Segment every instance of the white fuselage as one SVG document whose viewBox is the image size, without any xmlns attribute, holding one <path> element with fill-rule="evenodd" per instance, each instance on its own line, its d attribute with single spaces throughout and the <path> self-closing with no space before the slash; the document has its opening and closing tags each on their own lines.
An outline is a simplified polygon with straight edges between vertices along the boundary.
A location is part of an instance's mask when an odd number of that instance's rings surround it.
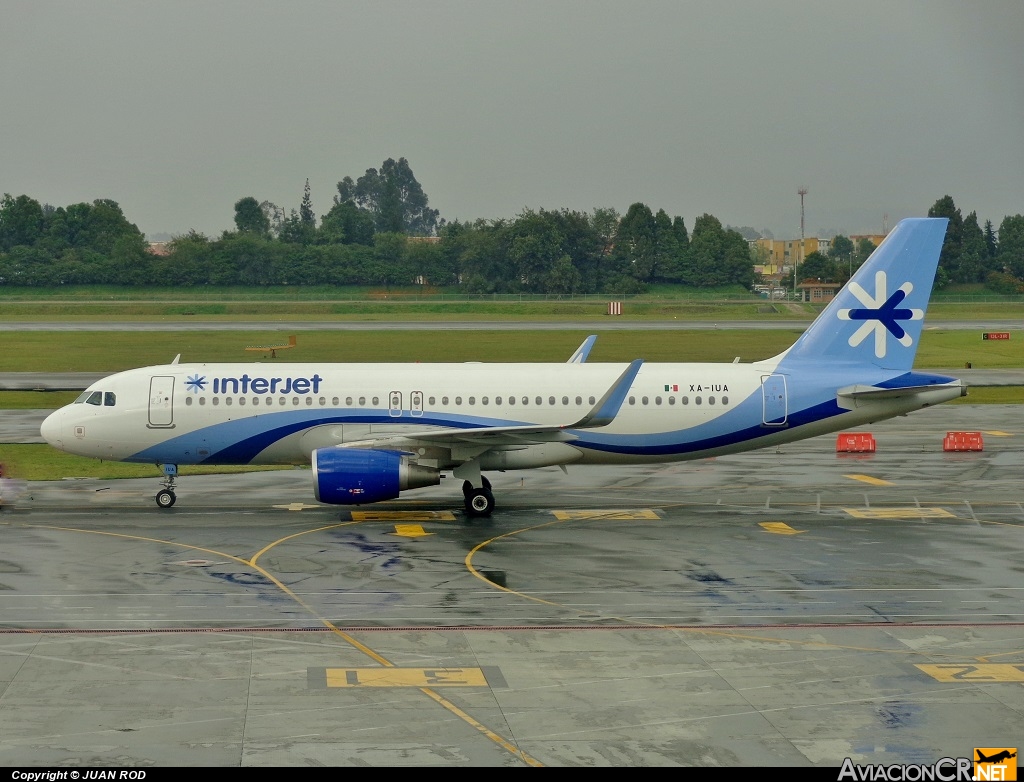
<svg viewBox="0 0 1024 782">
<path fill-rule="evenodd" d="M 835 403 L 837 388 L 853 381 L 838 373 L 776 375 L 774 361 L 755 364 L 643 364 L 614 419 L 605 427 L 573 430 L 570 426 L 589 412 L 624 370 L 621 364 L 176 364 L 125 371 L 95 383 L 76 402 L 52 414 L 43 425 L 44 438 L 67 452 L 109 460 L 170 464 L 307 464 L 314 449 L 333 446 L 378 447 L 385 439 L 427 431 L 530 425 L 567 426 L 564 438 L 487 448 L 477 441 L 413 450 L 415 460 L 443 470 L 477 456 L 482 469 L 516 469 L 567 463 L 619 463 L 685 460 L 752 449 L 834 431 L 897 415 L 960 395 L 960 388 L 937 388 L 924 395 L 885 400 L 841 410 Z"/>
</svg>

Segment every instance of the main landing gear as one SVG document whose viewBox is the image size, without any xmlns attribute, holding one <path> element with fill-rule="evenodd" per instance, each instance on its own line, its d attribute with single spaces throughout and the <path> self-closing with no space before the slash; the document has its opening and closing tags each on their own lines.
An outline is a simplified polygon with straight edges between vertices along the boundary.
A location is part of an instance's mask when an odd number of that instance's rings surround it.
<svg viewBox="0 0 1024 782">
<path fill-rule="evenodd" d="M 163 509 L 169 508 L 173 506 L 176 500 L 176 496 L 174 492 L 174 486 L 177 473 L 177 469 L 176 465 L 170 465 L 166 464 L 162 465 L 165 477 L 161 484 L 165 487 L 156 493 L 155 498 L 157 506 Z"/>
<path fill-rule="evenodd" d="M 474 517 L 490 516 L 495 506 L 495 501 L 489 480 L 485 477 L 481 476 L 482 488 L 475 488 L 469 480 L 463 482 L 463 491 L 467 516 Z"/>
</svg>

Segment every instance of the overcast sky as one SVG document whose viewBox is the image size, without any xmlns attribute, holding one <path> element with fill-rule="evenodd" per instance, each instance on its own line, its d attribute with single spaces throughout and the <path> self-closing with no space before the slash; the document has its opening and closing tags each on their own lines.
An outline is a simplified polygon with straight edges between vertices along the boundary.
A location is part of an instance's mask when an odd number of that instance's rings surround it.
<svg viewBox="0 0 1024 782">
<path fill-rule="evenodd" d="M 148 235 L 196 230 L 214 236 L 233 228 L 234 202 L 247 195 L 297 211 L 308 177 L 316 215 L 329 211 L 338 181 L 404 156 L 441 217 L 452 220 L 512 218 L 526 209 L 625 210 L 636 201 L 684 218 L 687 229 L 705 212 L 730 225 L 770 229 L 778 239 L 800 236 L 800 188 L 805 186 L 805 235 L 876 232 L 905 216 L 922 215 L 947 193 L 961 210 L 998 225 L 1004 216 L 1024 213 L 1024 0 L 959 0 L 422 0 L 228 1 L 0 0 L 0 193 L 25 194 L 56 207 L 103 197 L 118 201 L 128 219 Z"/>
</svg>

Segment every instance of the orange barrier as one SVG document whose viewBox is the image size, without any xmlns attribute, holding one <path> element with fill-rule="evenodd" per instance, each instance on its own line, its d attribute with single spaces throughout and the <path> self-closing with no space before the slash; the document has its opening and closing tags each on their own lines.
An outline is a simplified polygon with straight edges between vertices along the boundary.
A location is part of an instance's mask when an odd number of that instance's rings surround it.
<svg viewBox="0 0 1024 782">
<path fill-rule="evenodd" d="M 943 442 L 943 450 L 948 452 L 953 451 L 983 451 L 983 438 L 981 432 L 947 432 Z"/>
<path fill-rule="evenodd" d="M 876 450 L 876 443 L 872 433 L 840 433 L 837 438 L 836 449 L 837 453 L 874 453 Z"/>
</svg>

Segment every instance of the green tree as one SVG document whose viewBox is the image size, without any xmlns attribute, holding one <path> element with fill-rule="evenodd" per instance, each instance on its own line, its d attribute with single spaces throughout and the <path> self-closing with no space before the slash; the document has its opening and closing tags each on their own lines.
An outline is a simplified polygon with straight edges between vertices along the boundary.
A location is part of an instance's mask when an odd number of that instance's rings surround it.
<svg viewBox="0 0 1024 782">
<path fill-rule="evenodd" d="M 955 205 L 951 196 L 946 195 L 935 202 L 928 212 L 928 217 L 946 217 L 949 221 L 939 260 L 939 267 L 944 270 L 950 281 L 955 282 L 968 282 L 961 268 L 961 258 L 963 234 L 963 219 L 960 211 Z"/>
<path fill-rule="evenodd" d="M 300 206 L 299 213 L 299 218 L 304 229 L 311 233 L 316 228 L 316 217 L 312 205 L 309 181 L 307 177 L 305 182 L 304 193 Z"/>
<path fill-rule="evenodd" d="M 997 266 L 999 270 L 1011 274 L 1020 279 L 1024 279 L 1024 215 L 1005 216 L 1001 222 L 998 234 L 998 245 Z"/>
<path fill-rule="evenodd" d="M 573 294 L 581 287 L 582 279 L 578 270 L 574 265 L 570 256 L 566 254 L 561 256 L 554 261 L 548 274 L 546 285 L 546 292 L 557 294 Z"/>
<path fill-rule="evenodd" d="M 989 258 L 983 230 L 979 224 L 976 212 L 972 212 L 963 220 L 962 231 L 962 242 L 960 260 L 961 275 L 964 282 L 982 282 L 990 271 L 994 271 Z"/>
<path fill-rule="evenodd" d="M 374 235 L 373 264 L 369 270 L 367 282 L 374 284 L 382 284 L 387 288 L 395 284 L 407 285 L 413 280 L 406 262 L 406 237 L 403 233 L 381 232 Z"/>
<path fill-rule="evenodd" d="M 43 209 L 39 202 L 25 195 L 14 197 L 5 193 L 0 202 L 0 250 L 8 250 L 18 245 L 31 246 L 42 236 L 44 225 Z"/>
<path fill-rule="evenodd" d="M 620 221 L 616 235 L 614 253 L 622 268 L 638 281 L 647 282 L 653 281 L 657 273 L 658 253 L 658 229 L 654 214 L 646 204 L 638 202 L 631 205 Z"/>
<path fill-rule="evenodd" d="M 854 243 L 847 236 L 837 235 L 831 241 L 827 255 L 833 262 L 838 281 L 845 282 L 850 278 L 855 270 L 854 262 L 855 250 Z"/>
<path fill-rule="evenodd" d="M 323 244 L 358 244 L 372 246 L 375 230 L 373 220 L 369 213 L 358 208 L 353 201 L 349 200 L 340 203 L 336 202 L 329 211 L 321 219 L 321 224 L 317 236 L 317 242 Z"/>
<path fill-rule="evenodd" d="M 544 292 L 548 283 L 548 276 L 556 260 L 564 254 L 563 245 L 565 238 L 561 231 L 557 214 L 542 209 L 538 211 L 526 210 L 507 228 L 508 244 L 508 255 L 513 265 L 516 281 L 521 289 L 533 292 Z"/>
<path fill-rule="evenodd" d="M 283 208 L 269 201 L 266 200 L 260 203 L 260 208 L 266 218 L 269 225 L 269 236 L 278 238 L 285 219 L 285 213 Z"/>
<path fill-rule="evenodd" d="M 704 214 L 695 221 L 690 240 L 690 249 L 686 283 L 700 287 L 736 284 L 749 288 L 753 283 L 754 274 L 748 245 L 745 239 L 737 231 L 723 229 L 721 222 L 711 214 Z"/>
<path fill-rule="evenodd" d="M 242 198 L 234 204 L 235 214 L 234 221 L 238 232 L 252 233 L 261 236 L 270 236 L 270 218 L 252 196 Z"/>
<path fill-rule="evenodd" d="M 801 263 L 799 271 L 799 275 L 803 280 L 812 279 L 831 282 L 837 281 L 836 264 L 832 259 L 817 251 L 808 254 Z"/>
<path fill-rule="evenodd" d="M 370 167 L 355 183 L 348 176 L 337 184 L 338 194 L 335 198 L 335 203 L 353 201 L 359 208 L 367 210 L 373 218 L 376 231 L 399 232 L 417 236 L 433 236 L 441 225 L 438 211 L 428 207 L 428 198 L 413 173 L 406 159 L 401 157 L 397 162 L 390 158 L 384 161 L 379 171 Z"/>
<path fill-rule="evenodd" d="M 168 246 L 169 252 L 163 259 L 156 259 L 154 276 L 166 284 L 174 286 L 193 286 L 208 283 L 211 252 L 210 241 L 204 234 L 191 230 L 189 233 L 173 238 Z"/>
</svg>

